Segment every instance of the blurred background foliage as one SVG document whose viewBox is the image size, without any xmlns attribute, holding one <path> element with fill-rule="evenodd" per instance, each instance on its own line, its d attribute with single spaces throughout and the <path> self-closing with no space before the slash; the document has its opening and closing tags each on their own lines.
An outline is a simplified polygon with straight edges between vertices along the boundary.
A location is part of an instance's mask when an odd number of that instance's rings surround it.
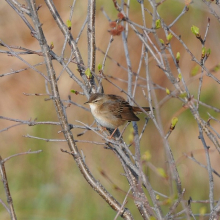
<svg viewBox="0 0 220 220">
<path fill-rule="evenodd" d="M 17 153 L 42 149 L 43 153 L 16 157 L 6 162 L 6 169 L 9 183 L 18 219 L 27 220 L 60 220 L 75 219 L 79 220 L 92 219 L 113 219 L 116 214 L 90 187 L 81 175 L 72 157 L 60 151 L 61 148 L 68 150 L 66 142 L 50 142 L 22 137 L 27 134 L 48 139 L 63 139 L 62 133 L 58 133 L 60 126 L 42 125 L 32 127 L 21 125 L 0 133 L 0 154 L 4 158 Z M 155 93 L 160 105 L 161 120 L 166 133 L 169 127 L 172 116 L 178 115 L 179 121 L 176 128 L 169 138 L 170 143 L 181 178 L 183 188 L 187 188 L 184 199 L 188 200 L 190 196 L 195 200 L 207 199 L 209 195 L 208 176 L 207 171 L 185 157 L 183 153 L 193 153 L 197 160 L 206 164 L 202 143 L 198 138 L 198 130 L 197 125 L 189 110 L 183 108 L 181 102 L 176 99 L 167 98 L 166 92 L 156 88 Z M 37 73 L 29 69 L 20 73 L 0 78 L 0 115 L 24 120 L 35 119 L 39 121 L 58 121 L 52 101 L 45 101 L 46 96 L 27 96 L 22 93 L 45 93 L 45 86 L 43 78 Z M 201 1 L 195 1 L 188 11 L 171 29 L 177 34 L 181 35 L 182 39 L 195 56 L 200 60 L 201 52 L 201 44 L 191 32 L 190 27 L 194 25 L 200 28 L 200 33 L 204 36 L 208 16 L 211 20 L 211 25 L 207 38 L 206 47 L 211 49 L 211 54 L 205 65 L 210 69 L 219 63 L 220 52 L 219 47 L 220 25 Z M 79 150 L 83 150 L 88 165 L 94 175 L 121 203 L 129 187 L 126 179 L 122 174 L 123 170 L 116 156 L 109 150 L 104 149 L 102 145 L 94 145 L 83 143 L 78 143 Z M 166 194 L 169 190 L 169 183 L 166 178 L 155 171 L 159 168 L 166 170 L 166 160 L 163 144 L 157 130 L 150 120 L 141 143 L 141 152 L 150 156 L 149 162 L 144 162 L 143 165 L 154 189 Z M 6 2 L 2 1 L 0 5 L 0 39 L 7 44 L 37 50 L 41 49 L 38 44 L 17 14 L 12 10 Z M 101 11 L 102 6 L 112 20 L 117 19 L 117 12 L 114 7 L 112 1 L 97 0 L 96 25 L 96 46 L 105 52 L 110 38 L 108 21 Z M 40 0 L 36 4 L 42 4 L 39 15 L 48 44 L 54 43 L 54 53 L 61 54 L 64 38 L 60 32 L 44 2 Z M 197 98 L 198 77 L 191 74 L 196 65 L 178 41 L 173 38 L 171 44 L 173 51 L 181 53 L 180 67 L 191 93 Z M 201 100 L 206 103 L 220 109 L 219 98 L 219 88 L 216 82 L 205 76 L 202 87 Z M 67 100 L 69 94 L 73 101 L 82 104 L 86 101 L 85 96 L 70 94 L 71 88 L 80 92 L 78 85 L 64 72 L 58 83 L 62 99 Z M 166 23 L 170 24 L 182 10 L 184 6 L 184 1 L 168 0 L 157 9 Z M 77 1 L 73 15 L 71 33 L 76 38 L 86 17 L 87 11 L 87 1 Z M 128 36 L 130 57 L 132 62 L 132 70 L 136 73 L 141 55 L 141 43 L 131 29 Z M 0 54 L 0 75 L 15 70 L 26 68 L 24 63 L 14 57 Z M 173 87 L 151 56 L 149 66 L 153 82 L 172 91 Z M 127 68 L 121 36 L 115 36 L 108 55 L 123 66 Z M 90 113 L 82 110 L 78 107 L 71 105 L 67 110 L 69 122 L 75 124 L 77 120 L 90 124 L 94 121 Z M 111 60 L 107 59 L 104 74 L 127 80 L 127 72 Z M 54 2 L 63 20 L 68 21 L 72 1 L 68 0 L 64 1 L 55 0 Z M 131 1 L 129 16 L 132 21 L 142 25 L 139 1 Z M 87 57 L 87 39 L 85 30 L 77 44 L 86 63 Z M 210 154 L 213 168 L 220 173 L 219 160 L 219 155 L 211 143 L 207 140 L 211 147 Z M 107 82 L 103 82 L 105 93 L 112 93 L 124 96 L 120 91 Z M 101 138 L 90 131 L 75 139 L 97 141 Z M 137 102 L 143 106 L 149 106 L 139 86 L 135 97 Z M 33 65 L 43 61 L 42 57 L 35 55 L 24 55 L 24 59 Z M 131 197 L 126 205 L 131 211 L 135 219 L 141 219 Z M 218 115 L 214 111 L 205 107 L 200 107 L 201 116 L 206 120 L 208 119 L 207 112 L 218 118 Z M 209 204 L 192 204 L 193 213 L 198 213 L 205 209 L 209 210 Z M 159 198 L 166 212 L 176 195 L 169 199 Z M 132 127 L 130 124 L 124 135 L 125 141 L 132 142 Z M 0 205 L 0 219 L 9 219 L 9 215 L 4 208 Z M 9 121 L 1 120 L 0 130 L 15 123 Z M 97 50 L 96 64 L 102 63 L 103 54 Z M 117 85 L 126 90 L 126 83 L 111 79 Z M 6 202 L 3 185 L 0 185 L 0 198 Z M 58 76 L 62 69 L 59 64 L 53 61 Z M 141 130 L 145 122 L 144 115 L 140 115 L 141 120 L 138 124 Z M 220 187 L 215 187 L 215 199 L 219 199 Z M 178 74 L 170 58 L 171 68 L 175 77 Z M 147 27 L 151 27 L 151 16 L 146 16 Z M 46 75 L 46 70 L 44 65 L 36 67 Z M 165 40 L 164 31 L 159 29 L 158 33 L 160 37 Z M 219 132 L 220 130 L 217 124 L 212 121 L 211 125 Z M 75 63 L 70 65 L 71 69 L 77 74 Z M 81 129 L 73 129 L 74 136 L 80 133 Z M 140 75 L 145 78 L 145 71 L 143 66 Z M 151 10 L 150 4 L 146 0 L 145 7 Z M 68 48 L 65 53 L 66 58 L 71 54 Z M 214 175 L 216 186 L 220 181 Z M 220 78 L 219 71 L 215 71 L 215 76 Z M 145 81 L 139 81 L 140 84 L 145 85 Z"/>
</svg>

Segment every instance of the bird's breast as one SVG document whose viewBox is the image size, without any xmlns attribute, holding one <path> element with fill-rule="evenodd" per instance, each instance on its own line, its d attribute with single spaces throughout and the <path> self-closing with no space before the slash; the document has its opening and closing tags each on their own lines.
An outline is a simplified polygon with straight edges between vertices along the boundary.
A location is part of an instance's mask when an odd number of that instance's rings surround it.
<svg viewBox="0 0 220 220">
<path fill-rule="evenodd" d="M 101 111 L 103 112 L 99 111 L 99 109 L 96 105 L 91 103 L 90 106 L 91 112 L 98 123 L 102 126 L 108 128 L 114 129 L 122 124 L 123 123 L 118 123 L 120 122 L 110 115 L 105 111 Z"/>
</svg>

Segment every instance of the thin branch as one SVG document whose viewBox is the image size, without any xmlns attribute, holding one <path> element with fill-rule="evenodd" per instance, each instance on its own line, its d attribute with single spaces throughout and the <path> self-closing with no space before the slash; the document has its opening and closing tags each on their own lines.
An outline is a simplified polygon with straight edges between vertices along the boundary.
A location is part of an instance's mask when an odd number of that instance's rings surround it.
<svg viewBox="0 0 220 220">
<path fill-rule="evenodd" d="M 177 17 L 168 27 L 170 29 L 182 16 L 189 10 L 188 6 L 185 6 L 182 11 Z"/>
<path fill-rule="evenodd" d="M 170 218 L 172 214 L 177 208 L 177 207 L 182 200 L 185 192 L 186 191 L 184 188 L 181 194 L 178 198 L 176 202 L 175 200 L 175 202 L 169 209 L 169 211 L 165 217 L 165 220 L 167 219 L 171 219 Z"/>
<path fill-rule="evenodd" d="M 0 199 L 0 202 L 5 209 L 6 209 L 9 214 L 10 214 L 10 211 L 6 204 L 4 203 L 2 199 Z"/>
<path fill-rule="evenodd" d="M 42 152 L 42 150 L 35 151 L 31 151 L 31 148 L 29 151 L 15 154 L 6 158 L 2 160 L 1 159 L 1 163 L 4 163 L 14 157 L 21 156 L 22 155 L 33 154 L 37 154 Z"/>
<path fill-rule="evenodd" d="M 209 148 L 206 144 L 205 139 L 204 140 L 202 129 L 200 125 L 199 127 L 199 138 L 202 142 L 206 155 L 207 167 L 209 178 L 209 192 L 210 206 L 210 210 L 213 210 L 214 206 L 214 182 L 213 178 L 212 171 L 211 163 L 209 153 Z"/>
<path fill-rule="evenodd" d="M 26 61 L 17 54 L 18 53 L 14 51 L 6 44 L 0 39 L 0 43 L 2 44 L 10 50 L 10 54 L 13 56 L 14 56 L 26 64 L 27 66 L 35 71 L 41 75 L 44 79 L 48 81 L 49 80 L 43 73 L 38 70 L 33 66 Z"/>
<path fill-rule="evenodd" d="M 207 166 L 204 165 L 195 159 L 193 155 L 190 156 L 185 153 L 183 154 L 189 159 L 190 159 L 196 163 L 200 166 L 208 170 Z M 210 170 L 217 176 L 220 177 L 220 174 L 216 171 L 213 169 Z M 208 200 L 209 202 L 211 201 L 209 200 Z"/>
<path fill-rule="evenodd" d="M 88 16 L 87 29 L 88 47 L 88 68 L 92 71 L 94 72 L 95 70 L 95 60 L 96 56 L 95 35 L 95 18 L 96 4 L 96 0 L 88 0 L 88 10 L 87 12 Z"/>
<path fill-rule="evenodd" d="M 0 157 L 0 171 L 2 182 L 3 182 L 4 188 L 6 194 L 7 202 L 9 207 L 9 211 L 11 219 L 12 220 L 17 220 L 16 214 L 14 209 L 13 202 L 10 191 L 7 178 L 6 172 L 5 168 L 4 163 L 1 156 Z"/>
<path fill-rule="evenodd" d="M 124 207 L 127 201 L 127 199 L 131 190 L 131 187 L 130 187 L 126 195 L 122 204 L 121 208 L 116 215 L 114 219 L 115 220 L 119 217 L 120 213 L 121 210 L 122 212 L 122 210 Z"/>
</svg>

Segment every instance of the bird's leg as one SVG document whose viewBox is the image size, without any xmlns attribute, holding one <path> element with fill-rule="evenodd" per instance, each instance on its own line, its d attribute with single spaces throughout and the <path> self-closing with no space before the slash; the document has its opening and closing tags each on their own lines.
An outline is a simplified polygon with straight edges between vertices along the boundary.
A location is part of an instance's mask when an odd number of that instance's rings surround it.
<svg viewBox="0 0 220 220">
<path fill-rule="evenodd" d="M 100 125 L 100 131 L 102 132 L 107 130 L 107 128 Z"/>
<path fill-rule="evenodd" d="M 118 128 L 119 127 L 116 127 L 112 134 L 110 134 L 112 135 L 107 138 L 111 139 Z"/>
<path fill-rule="evenodd" d="M 107 131 L 107 128 L 100 125 L 100 132 L 102 133 Z"/>
<path fill-rule="evenodd" d="M 101 133 L 105 133 L 107 136 L 108 134 L 106 134 L 107 129 L 107 128 L 100 125 L 100 131 Z M 106 137 L 109 138 L 109 136 Z M 103 138 L 103 140 L 104 140 L 104 139 Z"/>
</svg>

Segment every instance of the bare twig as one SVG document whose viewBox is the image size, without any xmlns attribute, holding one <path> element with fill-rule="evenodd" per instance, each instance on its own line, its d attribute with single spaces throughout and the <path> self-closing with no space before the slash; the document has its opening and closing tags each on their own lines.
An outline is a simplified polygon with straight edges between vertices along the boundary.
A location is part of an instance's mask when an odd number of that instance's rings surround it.
<svg viewBox="0 0 220 220">
<path fill-rule="evenodd" d="M 9 211 L 11 219 L 11 220 L 15 220 L 17 219 L 16 214 L 14 208 L 13 202 L 10 191 L 7 178 L 6 172 L 5 168 L 4 163 L 1 156 L 0 157 L 0 168 L 1 178 L 4 186 L 5 194 L 6 192 L 7 202 L 9 207 Z"/>
</svg>

